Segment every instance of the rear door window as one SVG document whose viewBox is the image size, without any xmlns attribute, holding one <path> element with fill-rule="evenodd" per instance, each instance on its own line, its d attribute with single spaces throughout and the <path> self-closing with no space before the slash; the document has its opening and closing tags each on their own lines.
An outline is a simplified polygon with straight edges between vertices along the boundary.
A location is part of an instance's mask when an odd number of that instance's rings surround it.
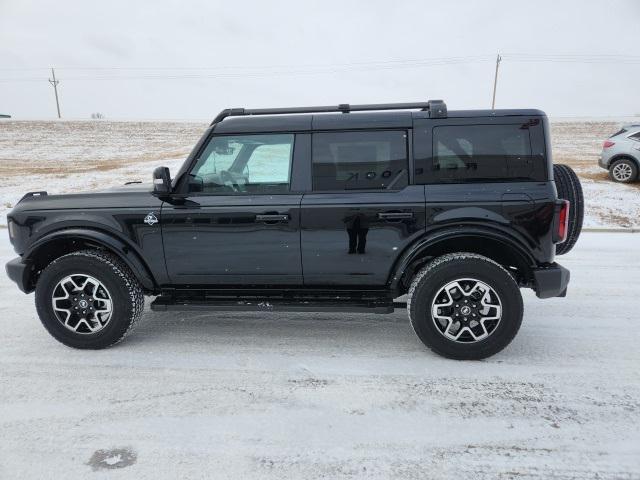
<svg viewBox="0 0 640 480">
<path fill-rule="evenodd" d="M 531 149 L 528 124 L 519 124 L 442 126 L 433 127 L 433 149 L 431 175 L 435 181 L 453 183 L 495 181 L 521 181 L 534 180 L 544 174 L 543 162 L 534 162 Z"/>
<path fill-rule="evenodd" d="M 408 152 L 406 131 L 373 131 L 331 132 L 313 134 L 312 139 L 313 191 L 382 190 L 399 190 L 408 185 Z"/>
</svg>

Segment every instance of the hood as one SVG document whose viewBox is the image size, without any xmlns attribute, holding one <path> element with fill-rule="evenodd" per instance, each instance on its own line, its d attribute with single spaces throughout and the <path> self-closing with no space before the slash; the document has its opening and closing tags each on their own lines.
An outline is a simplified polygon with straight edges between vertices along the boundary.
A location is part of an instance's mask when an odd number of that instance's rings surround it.
<svg viewBox="0 0 640 480">
<path fill-rule="evenodd" d="M 39 192 L 29 192 L 16 204 L 12 212 L 40 210 L 109 208 L 141 207 L 158 206 L 159 200 L 152 193 L 152 184 L 132 183 L 130 184 L 105 189 L 84 192 L 50 195 L 43 191 Z"/>
<path fill-rule="evenodd" d="M 95 190 L 87 193 L 103 193 L 126 192 L 150 192 L 154 186 L 149 182 L 129 182 L 121 185 L 99 190 Z"/>
</svg>

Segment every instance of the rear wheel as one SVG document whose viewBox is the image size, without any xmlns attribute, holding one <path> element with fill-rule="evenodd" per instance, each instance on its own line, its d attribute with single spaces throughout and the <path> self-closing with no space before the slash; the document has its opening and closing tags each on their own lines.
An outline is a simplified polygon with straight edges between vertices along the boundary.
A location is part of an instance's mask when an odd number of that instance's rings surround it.
<svg viewBox="0 0 640 480">
<path fill-rule="evenodd" d="M 638 177 L 638 168 L 634 161 L 627 159 L 621 159 L 613 162 L 610 166 L 609 171 L 610 177 L 613 181 L 621 183 L 629 183 L 635 181 Z"/>
<path fill-rule="evenodd" d="M 129 269 L 115 256 L 109 253 L 95 250 L 84 250 L 65 255 L 55 260 L 43 270 L 36 285 L 36 306 L 41 321 L 50 334 L 60 342 L 71 347 L 85 349 L 99 349 L 108 347 L 122 340 L 131 330 L 136 321 L 141 317 L 144 306 L 144 297 L 141 287 Z"/>
<path fill-rule="evenodd" d="M 523 310 L 522 298 L 518 286 L 511 275 L 499 264 L 483 256 L 471 253 L 453 253 L 436 258 L 424 267 L 414 278 L 409 291 L 407 308 L 413 329 L 424 344 L 440 355 L 454 359 L 480 359 L 488 357 L 502 350 L 513 340 L 521 325 Z"/>
<path fill-rule="evenodd" d="M 570 166 L 562 164 L 554 164 L 554 178 L 559 199 L 564 199 L 570 202 L 567 237 L 565 242 L 556 245 L 556 255 L 562 255 L 568 253 L 575 245 L 581 232 L 584 215 L 584 200 L 583 193 L 580 181 L 577 175 Z"/>
</svg>

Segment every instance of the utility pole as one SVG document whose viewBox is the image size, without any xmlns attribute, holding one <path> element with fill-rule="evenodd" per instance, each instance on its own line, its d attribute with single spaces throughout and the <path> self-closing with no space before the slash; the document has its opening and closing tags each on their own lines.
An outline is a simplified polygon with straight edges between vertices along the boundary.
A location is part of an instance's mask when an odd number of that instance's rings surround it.
<svg viewBox="0 0 640 480">
<path fill-rule="evenodd" d="M 494 109 L 495 107 L 495 102 L 497 85 L 498 75 L 499 65 L 502 59 L 499 53 L 497 54 L 495 72 L 493 91 L 492 106 L 491 108 Z"/>
<path fill-rule="evenodd" d="M 57 87 L 57 86 L 60 82 L 56 80 L 54 68 L 51 68 L 52 75 L 52 79 L 49 79 L 49 81 L 52 85 L 54 88 L 57 112 L 58 117 L 60 120 L 61 116 L 59 102 Z"/>
</svg>

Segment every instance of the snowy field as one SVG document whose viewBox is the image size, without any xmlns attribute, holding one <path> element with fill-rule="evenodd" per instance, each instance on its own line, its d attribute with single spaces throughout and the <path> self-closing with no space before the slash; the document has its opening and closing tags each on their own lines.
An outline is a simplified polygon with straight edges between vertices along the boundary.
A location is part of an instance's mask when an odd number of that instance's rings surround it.
<svg viewBox="0 0 640 480">
<path fill-rule="evenodd" d="M 0 225 L 6 225 L 6 214 L 26 191 L 43 190 L 56 193 L 103 188 L 120 185 L 127 181 L 141 180 L 149 183 L 154 166 L 166 165 L 175 173 L 207 125 L 203 123 L 81 121 L 10 121 L 0 121 Z M 596 166 L 603 140 L 616 131 L 623 121 L 558 120 L 552 122 L 553 155 L 555 163 L 568 163 L 579 173 L 584 187 L 586 203 L 585 225 L 592 227 L 640 227 L 640 183 L 629 185 L 615 184 L 607 179 L 607 172 Z"/>
<path fill-rule="evenodd" d="M 541 301 L 526 290 L 523 328 L 509 348 L 488 360 L 477 362 L 450 362 L 427 351 L 413 334 L 404 311 L 385 316 L 348 314 L 146 313 L 139 327 L 125 342 L 109 350 L 93 352 L 68 349 L 49 337 L 36 316 L 32 295 L 22 295 L 4 275 L 0 275 L 0 465 L 1 479 L 173 479 L 180 478 L 279 479 L 351 478 L 374 479 L 534 479 L 625 480 L 640 479 L 640 341 L 637 286 L 640 281 L 640 234 L 584 233 L 575 250 L 561 260 L 573 272 L 568 297 Z M 0 241 L 0 264 L 14 256 L 4 235 Z"/>
</svg>

